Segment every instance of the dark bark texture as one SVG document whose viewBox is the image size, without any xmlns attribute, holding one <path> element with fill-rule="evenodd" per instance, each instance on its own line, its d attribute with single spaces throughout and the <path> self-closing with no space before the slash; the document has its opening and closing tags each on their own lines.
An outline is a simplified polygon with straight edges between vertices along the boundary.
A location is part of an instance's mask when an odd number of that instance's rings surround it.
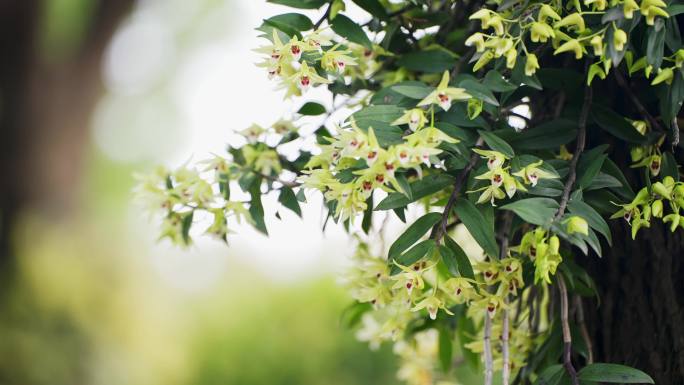
<svg viewBox="0 0 684 385">
<path fill-rule="evenodd" d="M 604 258 L 590 257 L 584 262 L 597 283 L 601 304 L 596 301 L 586 301 L 584 310 L 597 361 L 603 362 L 620 363 L 638 368 L 650 374 L 659 385 L 684 383 L 684 234 L 681 229 L 672 234 L 668 228 L 657 221 L 653 221 L 651 229 L 641 229 L 635 241 L 631 240 L 630 228 L 621 221 L 612 223 L 614 245 L 606 249 Z"/>
</svg>

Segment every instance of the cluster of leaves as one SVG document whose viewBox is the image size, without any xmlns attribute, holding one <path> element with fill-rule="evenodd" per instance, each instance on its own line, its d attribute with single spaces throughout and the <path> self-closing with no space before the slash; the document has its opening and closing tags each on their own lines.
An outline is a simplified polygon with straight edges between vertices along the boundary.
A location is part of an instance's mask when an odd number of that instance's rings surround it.
<svg viewBox="0 0 684 385">
<path fill-rule="evenodd" d="M 504 383 L 530 381 L 542 383 L 653 382 L 645 373 L 624 366 L 593 363 L 590 341 L 572 341 L 570 330 L 584 327 L 580 319 L 568 318 L 567 299 L 597 296 L 591 276 L 575 261 L 578 254 L 599 256 L 612 239 L 607 217 L 624 218 L 636 236 L 640 228 L 649 227 L 655 218 L 668 224 L 673 232 L 684 225 L 684 184 L 679 181 L 681 157 L 677 116 L 684 100 L 684 53 L 677 19 L 684 11 L 683 5 L 660 0 L 484 1 L 474 0 L 414 1 L 353 0 L 371 16 L 364 25 L 347 18 L 343 0 L 270 0 L 290 7 L 323 12 L 317 23 L 297 12 L 270 17 L 258 29 L 270 43 L 256 51 L 267 56 L 261 64 L 289 97 L 302 96 L 311 86 L 323 85 L 353 113 L 343 122 L 327 122 L 334 111 L 307 100 L 297 114 L 327 117 L 323 125 L 307 135 L 297 127 L 298 122 L 280 121 L 267 128 L 253 126 L 242 132 L 247 142 L 207 161 L 204 174 L 187 165 L 173 172 L 162 170 L 144 180 L 139 191 L 165 216 L 162 235 L 180 244 L 188 244 L 195 211 L 209 212 L 215 220 L 207 230 L 225 241 L 230 217 L 244 218 L 266 234 L 262 196 L 277 192 L 281 205 L 301 215 L 305 189 L 321 191 L 331 220 L 342 223 L 358 240 L 357 252 L 347 281 L 357 302 L 347 313 L 350 325 L 362 324 L 358 337 L 375 345 L 391 340 L 403 362 L 398 376 L 411 384 L 452 383 L 454 345 L 458 342 L 468 363 L 479 368 L 484 362 L 485 384 L 491 384 L 493 372 L 500 369 Z M 386 250 L 380 219 L 394 216 L 406 223 L 408 208 L 423 212 Z M 451 231 L 462 224 L 482 250 L 481 255 L 466 254 Z M 306 141 L 309 136 L 319 145 L 314 153 L 300 149 L 295 156 L 284 157 L 281 145 Z M 556 287 L 560 292 L 560 315 L 547 311 Z M 238 202 L 229 193 L 236 184 L 247 199 Z M 587 363 L 579 372 L 574 370 L 573 359 Z M 603 97 L 620 93 L 622 102 Z"/>
</svg>

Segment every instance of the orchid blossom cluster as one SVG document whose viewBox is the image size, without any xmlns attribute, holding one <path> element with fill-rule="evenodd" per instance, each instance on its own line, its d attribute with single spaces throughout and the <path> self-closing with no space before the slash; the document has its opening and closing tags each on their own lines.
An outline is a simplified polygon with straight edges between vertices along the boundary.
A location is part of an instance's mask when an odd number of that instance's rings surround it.
<svg viewBox="0 0 684 385">
<path fill-rule="evenodd" d="M 214 220 L 204 231 L 225 241 L 234 221 L 245 221 L 267 234 L 262 196 L 277 193 L 280 205 L 300 215 L 308 191 L 315 190 L 325 198 L 326 219 L 341 224 L 358 242 L 347 280 L 361 326 L 356 336 L 374 348 L 386 341 L 392 342 L 401 362 L 398 376 L 412 385 L 452 384 L 451 346 L 458 341 L 466 354 L 485 364 L 485 384 L 491 384 L 493 369 L 501 369 L 504 384 L 518 374 L 531 381 L 543 378 L 542 368 L 534 366 L 551 339 L 560 340 L 559 322 L 563 324 L 563 343 L 569 339 L 566 280 L 575 284 L 573 295 L 590 297 L 597 293 L 589 274 L 574 263 L 574 251 L 602 255 L 600 234 L 610 246 L 612 239 L 604 216 L 623 217 L 632 227 L 632 237 L 658 217 L 674 231 L 684 225 L 684 182 L 680 182 L 674 151 L 678 138 L 677 115 L 684 97 L 684 50 L 672 42 L 660 46 L 657 64 L 632 34 L 645 33 L 649 42 L 659 28 L 674 30 L 664 0 L 591 0 L 487 3 L 464 19 L 457 32 L 439 13 L 450 12 L 456 21 L 460 11 L 456 2 L 405 2 L 360 6 L 375 17 L 360 25 L 343 15 L 344 1 L 311 0 L 293 7 L 329 4 L 316 24 L 302 14 L 290 13 L 267 19 L 259 29 L 270 42 L 256 51 L 267 56 L 260 64 L 284 91 L 285 98 L 302 95 L 312 87 L 323 85 L 333 94 L 332 109 L 308 100 L 297 113 L 322 117 L 312 133 L 303 128 L 306 122 L 281 120 L 268 127 L 253 125 L 240 132 L 246 143 L 208 161 L 199 170 L 185 166 L 173 172 L 163 169 L 141 180 L 139 194 L 164 215 L 161 235 L 180 245 L 188 245 L 195 212 L 207 212 Z M 641 117 L 618 105 L 619 113 L 593 94 L 592 79 L 605 78 L 609 72 L 643 73 L 649 81 L 641 81 L 663 100 L 659 117 L 649 114 L 637 95 L 629 95 Z M 620 167 L 613 162 L 610 146 L 595 140 L 605 137 L 631 151 L 632 168 L 644 168 L 642 190 L 635 195 Z M 378 217 L 391 218 L 392 210 L 407 229 L 386 249 L 384 227 L 377 229 Z M 585 80 L 573 77 L 580 65 L 571 60 L 542 76 L 546 64 L 565 52 L 586 60 Z M 460 226 L 466 228 L 478 250 L 468 253 L 451 237 Z M 561 290 L 566 309 L 560 320 L 551 312 L 554 286 Z M 285 156 L 280 146 L 298 140 L 316 144 L 313 150 L 301 147 L 295 156 Z M 572 364 L 569 357 L 553 371 L 558 380 Z M 405 216 L 415 207 L 426 214 L 409 224 Z M 462 34 L 468 22 L 483 29 L 469 36 Z M 509 122 L 513 116 L 525 120 L 524 128 L 515 130 Z M 345 119 L 337 119 L 338 111 L 350 112 Z M 245 200 L 235 199 L 237 186 Z"/>
<path fill-rule="evenodd" d="M 361 319 L 362 326 L 357 335 L 359 339 L 369 342 L 372 348 L 376 348 L 384 341 L 394 342 L 395 353 L 403 357 L 405 350 L 430 352 L 431 359 L 415 360 L 402 360 L 398 375 L 410 385 L 438 384 L 446 378 L 439 368 L 436 355 L 437 339 L 427 332 L 412 334 L 411 329 L 418 327 L 427 319 L 431 320 L 453 317 L 455 312 L 465 312 L 473 324 L 481 324 L 483 314 L 488 313 L 493 323 L 491 340 L 495 341 L 494 358 L 495 368 L 502 368 L 501 350 L 502 324 L 503 311 L 513 320 L 509 331 L 511 367 L 516 371 L 525 365 L 533 340 L 528 327 L 530 312 L 518 303 L 530 297 L 530 288 L 524 288 L 522 263 L 528 261 L 533 262 L 537 271 L 535 276 L 543 293 L 548 290 L 549 274 L 553 274 L 561 261 L 558 238 L 539 228 L 525 235 L 520 246 L 512 247 L 509 255 L 501 260 L 484 259 L 480 256 L 473 256 L 474 272 L 472 278 L 452 275 L 436 251 L 432 252 L 428 257 L 410 266 L 404 266 L 395 262 L 394 269 L 389 266 L 386 259 L 372 253 L 370 244 L 359 239 L 359 245 L 346 280 L 354 298 L 358 301 L 372 305 L 372 311 L 366 312 Z M 463 335 L 465 347 L 477 355 L 483 353 L 482 330 L 476 335 Z"/>
<path fill-rule="evenodd" d="M 617 65 L 624 55 L 627 59 L 630 73 L 643 69 L 646 78 L 651 77 L 654 69 L 645 56 L 635 60 L 628 44 L 628 36 L 633 22 L 643 16 L 647 25 L 653 28 L 661 28 L 663 19 L 667 19 L 669 15 L 665 9 L 668 5 L 662 0 L 583 0 L 577 0 L 569 3 L 558 1 L 529 3 L 524 9 L 514 9 L 498 12 L 488 9 L 482 9 L 470 15 L 470 20 L 480 20 L 482 32 L 476 32 L 466 40 L 466 45 L 475 47 L 478 56 L 473 70 L 481 69 L 494 59 L 503 58 L 507 68 L 514 69 L 519 56 L 524 56 L 524 71 L 527 76 L 532 76 L 540 67 L 536 52 L 540 44 L 550 43 L 554 49 L 553 54 L 571 53 L 576 60 L 588 55 L 594 60 L 587 73 L 588 85 L 596 77 L 605 79 L 612 66 Z M 684 50 L 680 49 L 662 59 L 670 64 L 660 67 L 652 80 L 652 85 L 672 82 L 675 69 L 681 68 L 684 61 Z"/>
<path fill-rule="evenodd" d="M 669 223 L 669 229 L 673 232 L 679 228 L 684 228 L 684 182 L 676 182 L 673 178 L 668 176 L 661 181 L 657 181 L 650 186 L 642 188 L 631 202 L 627 204 L 620 205 L 620 209 L 610 219 L 622 218 L 631 225 L 632 233 L 632 238 L 635 238 L 640 229 L 650 227 L 652 218 L 660 218 L 665 223 Z M 667 203 L 670 209 L 670 214 L 667 213 L 665 203 Z"/>
</svg>

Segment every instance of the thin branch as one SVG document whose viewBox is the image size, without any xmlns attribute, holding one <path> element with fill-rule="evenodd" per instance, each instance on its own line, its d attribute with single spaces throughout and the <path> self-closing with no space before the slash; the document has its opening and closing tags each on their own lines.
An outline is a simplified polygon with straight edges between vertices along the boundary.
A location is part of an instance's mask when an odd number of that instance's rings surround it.
<svg viewBox="0 0 684 385">
<path fill-rule="evenodd" d="M 488 309 L 485 309 L 484 334 L 484 350 L 485 368 L 484 385 L 492 385 L 493 377 L 493 359 L 491 345 L 491 327 L 492 329 L 491 318 Z"/>
<path fill-rule="evenodd" d="M 642 117 L 647 120 L 649 124 L 653 130 L 664 131 L 660 125 L 654 117 L 649 113 L 645 107 L 631 89 L 627 83 L 627 82 L 619 70 L 615 69 L 614 74 L 615 78 L 618 84 L 624 91 L 632 103 L 637 109 Z"/>
<path fill-rule="evenodd" d="M 579 385 L 579 380 L 575 369 L 572 363 L 572 338 L 571 336 L 568 318 L 568 295 L 565 283 L 561 274 L 557 274 L 557 279 L 560 295 L 561 309 L 561 320 L 563 340 L 563 365 L 570 377 L 572 385 Z"/>
<path fill-rule="evenodd" d="M 504 297 L 504 305 L 502 311 L 502 362 L 502 385 L 509 385 L 511 368 L 510 362 L 509 341 L 509 314 L 507 306 L 508 306 L 508 296 L 507 293 Z M 512 213 L 509 211 L 505 211 L 502 216 L 502 223 L 499 229 L 499 235 L 501 240 L 499 260 L 500 259 L 506 258 L 508 252 L 510 231 L 512 220 Z"/>
<path fill-rule="evenodd" d="M 432 237 L 438 244 L 443 237 L 447 232 L 447 225 L 449 216 L 458 197 L 461 187 L 466 180 L 467 176 L 477 162 L 479 155 L 475 153 L 473 153 L 467 165 L 458 175 L 453 185 L 453 189 L 443 212 L 441 220 L 438 223 L 432 233 Z M 478 139 L 474 147 L 478 147 L 482 145 L 483 141 L 482 137 Z"/>
<path fill-rule="evenodd" d="M 555 216 L 554 220 L 560 219 L 564 213 L 574 184 L 576 180 L 576 169 L 580 156 L 584 150 L 586 142 L 586 129 L 588 116 L 592 100 L 592 91 L 590 86 L 586 86 L 584 94 L 584 102 L 580 113 L 578 125 L 578 133 L 575 151 L 570 162 L 568 177 L 565 184 L 561 201 L 557 212 Z"/>
<path fill-rule="evenodd" d="M 575 295 L 574 298 L 575 305 L 577 312 L 577 320 L 583 340 L 585 343 L 587 351 L 587 364 L 593 364 L 593 351 L 592 342 L 588 332 L 584 317 L 583 307 L 581 298 L 579 295 Z"/>
<path fill-rule="evenodd" d="M 502 317 L 503 315 L 502 324 L 502 358 L 503 362 L 502 367 L 502 385 L 509 385 L 511 368 L 510 362 L 509 343 L 509 317 L 508 310 L 505 306 L 503 310 Z M 504 299 L 504 306 L 508 304 L 507 298 L 508 296 Z"/>
<path fill-rule="evenodd" d="M 320 19 L 314 24 L 313 29 L 313 30 L 317 30 L 322 24 L 329 16 L 331 11 L 332 6 L 332 2 L 330 2 L 327 7 L 326 10 Z"/>
</svg>

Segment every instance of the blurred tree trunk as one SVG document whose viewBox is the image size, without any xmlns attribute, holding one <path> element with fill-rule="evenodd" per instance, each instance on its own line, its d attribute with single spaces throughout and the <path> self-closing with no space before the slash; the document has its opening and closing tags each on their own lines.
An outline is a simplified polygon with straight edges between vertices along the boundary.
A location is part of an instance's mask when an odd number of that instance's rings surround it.
<svg viewBox="0 0 684 385">
<path fill-rule="evenodd" d="M 37 0 L 22 0 L 0 2 L 0 134 L 0 174 L 4 180 L 0 184 L 0 279 L 11 277 L 13 267 L 12 230 L 20 214 L 26 210 L 36 210 L 43 214 L 58 218 L 72 208 L 82 164 L 83 153 L 88 134 L 90 116 L 102 88 L 100 73 L 103 54 L 122 17 L 128 13 L 134 0 L 96 0 L 79 46 L 66 56 L 51 60 L 42 52 L 40 42 L 43 14 L 45 3 Z"/>
</svg>

